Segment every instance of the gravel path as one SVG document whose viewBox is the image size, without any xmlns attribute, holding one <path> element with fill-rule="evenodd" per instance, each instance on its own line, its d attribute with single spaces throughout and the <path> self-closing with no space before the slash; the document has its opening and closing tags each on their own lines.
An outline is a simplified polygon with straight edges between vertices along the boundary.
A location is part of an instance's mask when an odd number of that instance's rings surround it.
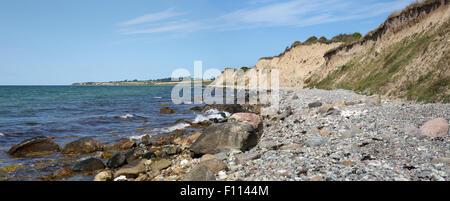
<svg viewBox="0 0 450 201">
<path fill-rule="evenodd" d="M 418 130 L 426 121 L 437 118 L 444 118 L 448 122 L 450 118 L 450 104 L 417 104 L 409 102 L 384 100 L 376 96 L 362 96 L 346 90 L 336 90 L 330 91 L 314 89 L 286 89 L 280 91 L 280 111 L 292 111 L 281 117 L 278 113 L 265 118 L 261 140 L 256 147 L 243 154 L 238 152 L 231 153 L 227 160 L 228 170 L 225 177 L 222 172 L 222 180 L 280 180 L 284 181 L 317 180 L 449 180 L 450 168 L 449 135 L 440 138 L 421 137 Z M 236 158 L 249 155 L 251 160 L 244 160 L 240 164 Z M 308 104 L 319 101 L 323 106 L 310 108 Z"/>
</svg>

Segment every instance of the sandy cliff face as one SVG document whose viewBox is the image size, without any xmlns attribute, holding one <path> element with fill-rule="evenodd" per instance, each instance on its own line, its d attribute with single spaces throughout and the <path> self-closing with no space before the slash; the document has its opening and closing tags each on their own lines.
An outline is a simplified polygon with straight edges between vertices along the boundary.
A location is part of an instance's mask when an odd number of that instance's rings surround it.
<svg viewBox="0 0 450 201">
<path fill-rule="evenodd" d="M 326 61 L 324 54 L 328 51 L 341 45 L 343 43 L 333 43 L 329 44 L 319 43 L 307 45 L 301 45 L 291 48 L 278 56 L 267 58 L 263 58 L 259 59 L 256 65 L 251 70 L 244 73 L 245 74 L 240 73 L 234 69 L 226 69 L 222 75 L 218 77 L 212 85 L 221 86 L 224 84 L 227 77 L 241 77 L 243 76 L 252 77 L 257 74 L 253 70 L 269 70 L 275 69 L 279 70 L 279 83 L 280 87 L 303 87 L 305 78 L 310 75 L 310 73 L 325 65 Z"/>
<path fill-rule="evenodd" d="M 401 11 L 391 14 L 385 22 L 358 41 L 350 43 L 333 43 L 329 44 L 317 43 L 309 45 L 300 45 L 287 50 L 279 56 L 260 59 L 252 69 L 256 70 L 267 69 L 278 69 L 280 73 L 280 87 L 315 87 L 328 89 L 343 88 L 370 94 L 376 93 L 394 97 L 399 97 L 428 102 L 449 102 L 450 95 L 450 31 L 450 0 L 425 0 L 411 5 Z M 217 86 L 223 84 L 223 75 L 212 84 Z M 243 76 L 231 70 L 227 74 L 231 76 Z M 245 75 L 251 73 L 246 71 Z"/>
</svg>

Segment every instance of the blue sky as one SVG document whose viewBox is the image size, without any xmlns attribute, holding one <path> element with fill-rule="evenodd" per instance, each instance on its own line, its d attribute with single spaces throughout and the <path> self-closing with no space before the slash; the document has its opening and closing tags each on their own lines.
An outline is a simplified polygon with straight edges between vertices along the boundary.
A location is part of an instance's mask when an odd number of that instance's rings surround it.
<svg viewBox="0 0 450 201">
<path fill-rule="evenodd" d="M 194 60 L 202 60 L 204 68 L 216 68 L 221 70 L 228 67 L 254 66 L 260 57 L 277 55 L 296 40 L 303 41 L 313 35 L 331 37 L 340 33 L 360 32 L 364 34 L 380 25 L 391 12 L 402 9 L 413 0 L 286 0 L 282 1 L 270 0 L 208 0 L 175 1 L 137 0 L 130 1 L 106 0 L 41 0 L 37 1 L 19 0 L 0 0 L 0 85 L 69 84 L 76 82 L 135 79 L 144 80 L 171 76 L 172 71 L 178 68 L 193 69 Z"/>
</svg>

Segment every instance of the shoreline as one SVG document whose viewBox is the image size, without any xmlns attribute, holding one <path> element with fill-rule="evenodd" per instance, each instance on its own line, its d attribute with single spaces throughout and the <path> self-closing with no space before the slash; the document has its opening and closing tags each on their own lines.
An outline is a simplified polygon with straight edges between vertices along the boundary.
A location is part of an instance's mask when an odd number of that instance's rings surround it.
<svg viewBox="0 0 450 201">
<path fill-rule="evenodd" d="M 89 154 L 71 155 L 79 161 L 66 166 L 50 175 L 44 175 L 36 180 L 77 180 L 77 175 L 91 176 L 96 181 L 196 181 L 200 180 L 243 181 L 324 181 L 429 180 L 449 181 L 450 147 L 448 132 L 440 137 L 429 137 L 421 135 L 420 127 L 432 119 L 443 118 L 449 124 L 450 104 L 424 104 L 383 99 L 378 96 L 366 96 L 345 90 L 296 89 L 280 89 L 280 111 L 268 110 L 261 114 L 265 107 L 232 104 L 224 105 L 206 105 L 191 107 L 190 110 L 205 117 L 192 120 L 178 119 L 170 125 L 184 124 L 183 128 L 174 130 L 165 136 L 143 136 L 135 140 L 128 138 L 117 143 L 106 145 Z M 77 167 L 92 163 L 101 159 L 107 163 L 102 166 L 89 170 L 78 171 Z M 240 135 L 244 141 L 234 144 L 226 140 L 228 135 Z M 202 144 L 206 137 L 213 135 L 223 136 Z M 250 135 L 257 136 L 257 141 L 251 141 Z M 251 146 L 241 147 L 243 143 Z"/>
</svg>

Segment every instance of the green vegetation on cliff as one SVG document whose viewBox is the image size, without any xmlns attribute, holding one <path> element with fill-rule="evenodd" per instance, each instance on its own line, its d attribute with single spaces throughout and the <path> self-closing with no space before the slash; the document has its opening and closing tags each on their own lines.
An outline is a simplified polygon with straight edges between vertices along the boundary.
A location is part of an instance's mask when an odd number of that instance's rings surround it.
<svg viewBox="0 0 450 201">
<path fill-rule="evenodd" d="M 341 88 L 369 94 L 384 94 L 401 97 L 422 102 L 444 102 L 448 103 L 450 99 L 448 92 L 450 88 L 449 68 L 450 64 L 449 54 L 448 49 L 436 64 L 429 69 L 424 69 L 418 68 L 413 71 L 407 67 L 417 64 L 413 62 L 418 58 L 423 58 L 425 53 L 431 49 L 438 49 L 439 41 L 437 40 L 449 32 L 450 23 L 448 22 L 443 25 L 432 32 L 426 31 L 405 38 L 399 42 L 392 44 L 379 53 L 373 47 L 366 53 L 360 56 L 354 58 L 342 66 L 327 75 L 324 79 L 318 80 L 309 80 L 308 87 L 315 87 L 325 89 L 330 89 Z"/>
</svg>

